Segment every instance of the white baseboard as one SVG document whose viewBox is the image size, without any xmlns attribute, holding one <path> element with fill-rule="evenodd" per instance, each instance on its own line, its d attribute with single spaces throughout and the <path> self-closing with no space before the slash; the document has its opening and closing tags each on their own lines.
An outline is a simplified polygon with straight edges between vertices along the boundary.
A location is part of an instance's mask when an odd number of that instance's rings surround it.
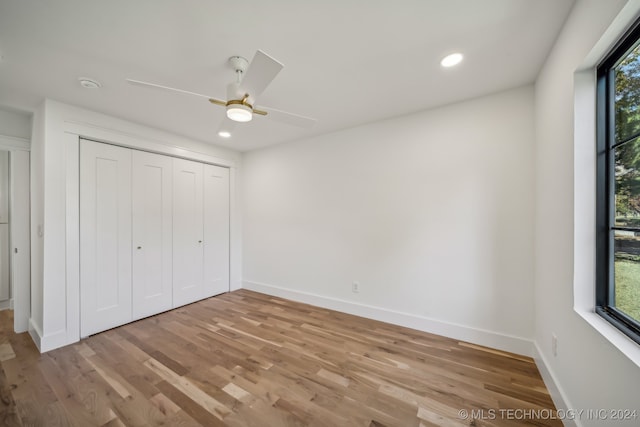
<svg viewBox="0 0 640 427">
<path fill-rule="evenodd" d="M 54 333 L 45 335 L 41 337 L 41 345 L 40 349 L 41 353 L 44 353 L 58 348 L 78 342 L 79 338 L 71 339 L 69 337 L 66 330 L 62 330 Z"/>
<path fill-rule="evenodd" d="M 534 357 L 535 362 L 557 410 L 566 412 L 568 410 L 573 410 L 574 408 L 570 403 L 555 376 L 549 367 L 547 361 L 536 342 L 534 342 Z M 575 419 L 569 419 L 572 417 L 567 417 L 561 420 L 565 427 L 582 427 L 582 424 L 577 416 Z"/>
<path fill-rule="evenodd" d="M 29 327 L 28 331 L 32 339 L 41 353 L 43 353 L 68 345 L 78 341 L 78 339 L 69 339 L 68 334 L 64 330 L 53 333 L 52 334 L 44 335 L 38 326 L 34 323 L 33 319 L 29 319 Z"/>
<path fill-rule="evenodd" d="M 342 312 L 406 327 L 451 338 L 497 349 L 531 357 L 534 356 L 533 341 L 529 339 L 447 322 L 421 316 L 353 302 L 280 287 L 252 281 L 243 281 L 243 288 L 266 294 L 284 298 L 317 306 Z"/>
<path fill-rule="evenodd" d="M 242 281 L 235 280 L 237 281 L 233 281 L 230 283 L 230 287 L 229 291 L 232 292 L 240 289 L 244 286 L 243 285 Z"/>
<path fill-rule="evenodd" d="M 32 318 L 30 318 L 29 321 L 29 325 L 28 332 L 35 344 L 39 351 L 42 352 L 41 341 L 42 343 L 42 333 L 35 323 L 34 322 Z"/>
<path fill-rule="evenodd" d="M 0 311 L 10 309 L 12 309 L 12 306 L 11 301 L 13 301 L 8 299 L 6 300 L 0 301 Z"/>
</svg>

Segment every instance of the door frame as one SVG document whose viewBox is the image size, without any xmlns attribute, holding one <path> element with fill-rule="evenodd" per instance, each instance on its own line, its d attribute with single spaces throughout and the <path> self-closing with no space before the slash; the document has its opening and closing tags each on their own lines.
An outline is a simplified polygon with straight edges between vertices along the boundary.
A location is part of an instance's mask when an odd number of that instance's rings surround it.
<svg viewBox="0 0 640 427">
<path fill-rule="evenodd" d="M 31 276 L 30 205 L 30 150 L 31 144 L 29 139 L 9 136 L 0 134 L 0 149 L 9 151 L 9 160 L 10 178 L 9 182 L 10 204 L 10 224 L 9 228 L 10 242 L 10 285 L 11 289 L 10 306 L 14 311 L 14 329 L 16 333 L 27 332 L 29 324 L 31 299 Z M 18 191 L 22 192 L 26 190 L 26 200 L 22 198 L 21 203 L 15 203 Z M 16 173 L 17 164 L 27 167 L 26 173 Z M 17 217 L 26 218 L 27 222 L 23 226 L 13 219 Z M 17 248 L 19 256 L 14 252 Z"/>
<path fill-rule="evenodd" d="M 242 288 L 241 263 L 241 245 L 240 200 L 238 192 L 242 152 L 215 144 L 215 136 L 209 142 L 196 140 L 46 98 L 34 113 L 32 143 L 32 190 L 38 193 L 32 195 L 32 218 L 32 238 L 32 270 L 30 334 L 40 351 L 44 352 L 76 342 L 80 340 L 79 230 L 79 137 L 101 142 L 230 167 L 231 176 L 230 261 L 230 286 L 232 290 Z"/>
<path fill-rule="evenodd" d="M 80 149 L 81 139 L 188 160 L 229 168 L 230 215 L 229 220 L 230 236 L 229 259 L 230 267 L 229 292 L 240 288 L 240 238 L 237 205 L 235 201 L 237 184 L 237 165 L 234 161 L 166 144 L 140 136 L 99 126 L 66 120 L 65 124 L 66 194 L 65 210 L 68 224 L 79 224 L 79 212 L 80 196 L 79 191 Z M 40 338 L 39 350 L 45 351 L 76 342 L 83 338 L 80 326 L 80 243 L 79 227 L 67 227 L 65 231 L 66 251 L 66 299 L 67 311 L 65 331 L 49 340 Z"/>
</svg>

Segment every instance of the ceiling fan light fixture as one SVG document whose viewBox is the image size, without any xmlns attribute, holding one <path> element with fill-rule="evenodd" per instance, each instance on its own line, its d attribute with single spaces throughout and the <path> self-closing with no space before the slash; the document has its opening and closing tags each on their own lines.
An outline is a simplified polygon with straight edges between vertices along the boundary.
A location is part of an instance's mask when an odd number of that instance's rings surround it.
<svg viewBox="0 0 640 427">
<path fill-rule="evenodd" d="M 238 122 L 246 122 L 251 121 L 252 117 L 252 109 L 248 106 L 241 103 L 228 104 L 226 111 L 227 117 L 231 120 Z"/>
</svg>

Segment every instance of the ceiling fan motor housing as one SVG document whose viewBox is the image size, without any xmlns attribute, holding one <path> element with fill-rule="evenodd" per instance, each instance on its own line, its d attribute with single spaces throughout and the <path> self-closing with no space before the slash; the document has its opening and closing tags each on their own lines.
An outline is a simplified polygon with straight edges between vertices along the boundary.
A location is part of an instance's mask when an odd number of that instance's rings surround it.
<svg viewBox="0 0 640 427">
<path fill-rule="evenodd" d="M 240 88 L 240 83 L 236 82 L 232 82 L 227 85 L 227 94 L 226 99 L 229 100 L 242 100 L 245 95 L 244 91 Z"/>
<path fill-rule="evenodd" d="M 249 65 L 248 60 L 240 56 L 233 56 L 229 58 L 228 62 L 229 64 L 236 73 L 240 72 L 241 73 L 245 73 Z"/>
</svg>

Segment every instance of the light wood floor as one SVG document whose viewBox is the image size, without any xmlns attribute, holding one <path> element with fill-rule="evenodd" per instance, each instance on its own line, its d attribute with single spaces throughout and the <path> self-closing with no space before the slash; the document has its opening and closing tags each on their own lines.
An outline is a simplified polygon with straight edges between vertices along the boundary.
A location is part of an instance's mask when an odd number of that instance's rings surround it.
<svg viewBox="0 0 640 427">
<path fill-rule="evenodd" d="M 557 420 L 531 417 L 542 409 L 555 409 L 532 359 L 412 330 L 242 290 L 196 303 L 93 336 L 79 343 L 40 355 L 27 334 L 13 334 L 11 312 L 0 312 L 0 425 L 23 426 L 219 426 L 450 426 L 563 425 Z M 483 420 L 462 419 L 460 411 L 484 410 Z M 521 412 L 499 412 L 508 408 Z"/>
</svg>

